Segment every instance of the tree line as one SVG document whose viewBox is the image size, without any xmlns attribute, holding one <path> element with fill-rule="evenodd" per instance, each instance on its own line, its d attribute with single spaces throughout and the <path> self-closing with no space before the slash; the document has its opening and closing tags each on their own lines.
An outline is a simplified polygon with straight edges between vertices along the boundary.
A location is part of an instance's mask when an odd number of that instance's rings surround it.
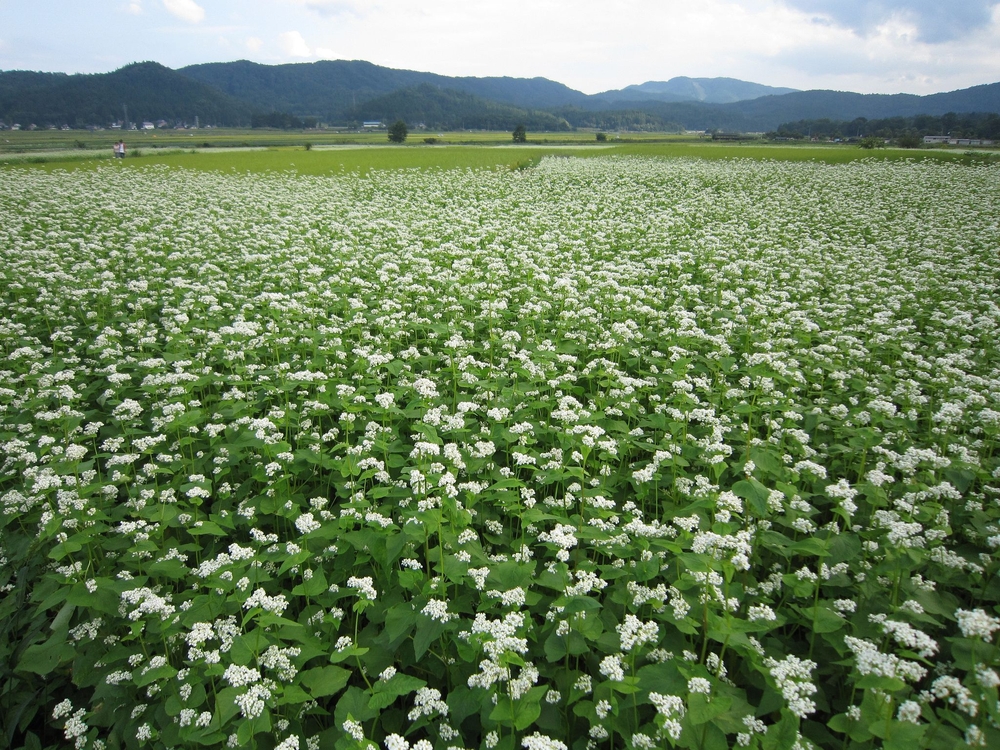
<svg viewBox="0 0 1000 750">
<path fill-rule="evenodd" d="M 1000 115 L 993 113 L 956 113 L 952 112 L 939 116 L 923 114 L 909 117 L 893 117 L 877 119 L 868 119 L 861 117 L 848 121 L 824 119 L 800 120 L 781 124 L 771 135 L 787 138 L 803 138 L 810 137 L 824 139 L 840 138 L 845 139 L 870 137 L 891 139 L 918 138 L 925 136 L 950 136 L 954 138 L 967 138 L 1000 140 Z"/>
</svg>

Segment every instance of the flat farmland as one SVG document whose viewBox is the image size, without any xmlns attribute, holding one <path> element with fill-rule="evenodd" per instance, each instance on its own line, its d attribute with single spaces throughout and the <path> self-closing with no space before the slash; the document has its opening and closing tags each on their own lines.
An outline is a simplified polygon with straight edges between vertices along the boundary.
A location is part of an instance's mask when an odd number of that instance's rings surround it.
<svg viewBox="0 0 1000 750">
<path fill-rule="evenodd" d="M 999 746 L 1000 352 L 1000 168 L 968 158 L 868 158 L 858 149 L 777 150 L 735 145 L 664 143 L 574 146 L 296 148 L 175 154 L 5 167 L 0 172 L 0 445 L 0 715 L 11 747 L 349 749 L 732 748 L 941 748 Z"/>
</svg>

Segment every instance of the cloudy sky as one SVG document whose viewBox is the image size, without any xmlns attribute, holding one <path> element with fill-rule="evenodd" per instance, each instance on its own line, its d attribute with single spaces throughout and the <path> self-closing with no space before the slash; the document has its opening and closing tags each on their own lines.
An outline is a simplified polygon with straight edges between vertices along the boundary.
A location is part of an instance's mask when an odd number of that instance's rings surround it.
<svg viewBox="0 0 1000 750">
<path fill-rule="evenodd" d="M 385 66 L 464 76 L 544 76 L 588 93 L 677 76 L 706 77 L 727 76 L 771 85 L 878 93 L 932 93 L 1000 81 L 1000 0 L 563 0 L 73 0 L 0 0 L 0 70 L 20 69 L 77 73 L 108 72 L 131 62 L 153 60 L 173 68 L 198 63 L 246 59 L 269 64 L 335 59 L 361 59 Z"/>
</svg>

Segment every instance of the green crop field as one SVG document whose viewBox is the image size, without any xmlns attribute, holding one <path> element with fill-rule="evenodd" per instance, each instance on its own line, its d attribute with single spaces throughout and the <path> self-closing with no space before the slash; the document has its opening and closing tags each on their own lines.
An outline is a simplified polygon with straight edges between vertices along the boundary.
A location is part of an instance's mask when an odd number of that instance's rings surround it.
<svg viewBox="0 0 1000 750">
<path fill-rule="evenodd" d="M 290 172 L 317 175 L 387 169 L 524 168 L 547 156 L 567 156 L 588 157 L 613 155 L 717 160 L 743 159 L 820 162 L 830 164 L 847 163 L 863 159 L 890 160 L 925 160 L 970 163 L 988 163 L 996 157 L 989 152 L 972 153 L 947 150 L 916 151 L 904 149 L 886 149 L 868 151 L 845 145 L 802 145 L 693 142 L 641 142 L 624 144 L 587 142 L 510 144 L 504 143 L 391 145 L 380 143 L 303 146 L 209 147 L 186 149 L 168 146 L 150 149 L 132 148 L 124 162 L 114 162 L 116 168 L 133 168 L 156 165 L 211 171 L 264 172 Z M 113 163 L 111 152 L 87 150 L 51 150 L 0 154 L 0 166 L 62 170 L 92 169 Z"/>
<path fill-rule="evenodd" d="M 942 750 L 1000 746 L 1000 221 L 1000 164 L 951 152 L 676 142 L 485 145 L 278 144 L 259 150 L 219 149 L 67 160 L 53 142 L 0 171 L 0 746 L 16 748 L 257 748 L 261 750 L 832 749 Z"/>
</svg>

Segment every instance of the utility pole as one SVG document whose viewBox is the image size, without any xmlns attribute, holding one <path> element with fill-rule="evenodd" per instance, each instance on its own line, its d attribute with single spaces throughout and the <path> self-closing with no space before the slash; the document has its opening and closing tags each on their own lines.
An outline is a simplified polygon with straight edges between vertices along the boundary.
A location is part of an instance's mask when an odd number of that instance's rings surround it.
<svg viewBox="0 0 1000 750">
<path fill-rule="evenodd" d="M 127 104 L 126 106 L 123 102 L 124 118 L 123 129 L 128 131 L 128 123 L 129 125 L 128 117 Z"/>
</svg>

